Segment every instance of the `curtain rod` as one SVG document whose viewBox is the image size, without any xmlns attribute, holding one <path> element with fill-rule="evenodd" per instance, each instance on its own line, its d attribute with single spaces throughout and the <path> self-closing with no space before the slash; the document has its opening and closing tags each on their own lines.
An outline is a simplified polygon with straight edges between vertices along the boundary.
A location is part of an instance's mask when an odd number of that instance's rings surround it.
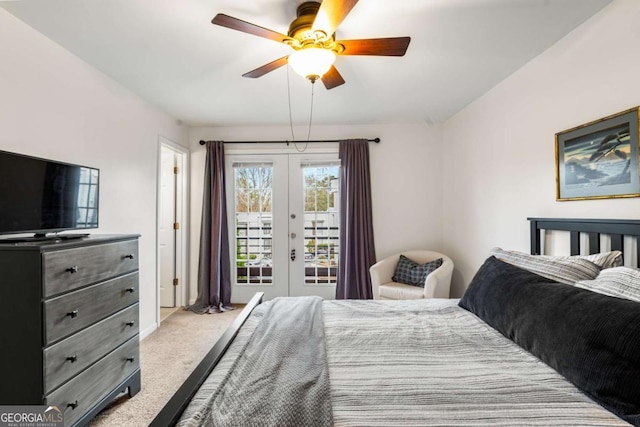
<svg viewBox="0 0 640 427">
<path fill-rule="evenodd" d="M 279 141 L 225 141 L 226 143 L 241 144 L 250 144 L 273 143 L 285 143 L 288 145 L 292 143 L 301 143 L 299 144 L 308 143 L 330 143 L 328 142 L 335 143 L 340 142 L 340 140 L 320 140 L 298 141 L 294 141 L 283 140 Z M 378 137 L 373 139 L 367 139 L 368 142 L 373 142 L 378 143 L 382 140 Z M 206 141 L 200 139 L 200 145 L 205 145 Z"/>
</svg>

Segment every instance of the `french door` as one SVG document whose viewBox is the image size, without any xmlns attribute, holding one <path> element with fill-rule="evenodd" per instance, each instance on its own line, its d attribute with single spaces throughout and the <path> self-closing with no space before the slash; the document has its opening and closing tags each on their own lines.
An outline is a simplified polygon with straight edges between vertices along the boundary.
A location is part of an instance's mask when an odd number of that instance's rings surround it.
<svg viewBox="0 0 640 427">
<path fill-rule="evenodd" d="M 339 237 L 340 212 L 339 177 L 339 161 L 336 153 L 326 154 L 303 153 L 299 154 L 226 155 L 227 199 L 232 265 L 232 302 L 247 302 L 256 291 L 265 292 L 265 298 L 270 299 L 279 296 L 317 295 L 326 298 L 334 298 L 340 246 Z"/>
</svg>

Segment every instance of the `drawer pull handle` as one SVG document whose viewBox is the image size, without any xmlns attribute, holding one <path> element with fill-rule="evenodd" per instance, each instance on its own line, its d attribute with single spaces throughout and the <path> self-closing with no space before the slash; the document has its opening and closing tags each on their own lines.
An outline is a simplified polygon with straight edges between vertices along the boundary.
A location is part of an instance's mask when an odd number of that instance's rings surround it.
<svg viewBox="0 0 640 427">
<path fill-rule="evenodd" d="M 76 400 L 73 402 L 71 402 L 67 404 L 67 407 L 69 407 L 73 410 L 75 410 L 75 409 L 78 405 L 78 401 Z"/>
<path fill-rule="evenodd" d="M 76 318 L 78 316 L 79 312 L 77 309 L 67 313 L 66 315 L 72 318 Z"/>
<path fill-rule="evenodd" d="M 135 323 L 134 321 L 130 321 L 125 323 L 127 324 L 125 325 L 132 327 L 136 324 Z"/>
<path fill-rule="evenodd" d="M 77 266 L 73 266 L 71 267 L 66 269 L 65 271 L 70 272 L 68 273 L 73 274 L 77 272 L 78 272 L 78 268 Z"/>
<path fill-rule="evenodd" d="M 73 354 L 75 355 L 69 356 L 66 359 L 66 360 L 72 362 L 70 363 L 74 363 L 78 360 L 78 356 L 77 354 Z"/>
<path fill-rule="evenodd" d="M 133 363 L 135 361 L 135 357 L 128 357 L 127 356 L 126 361 Z"/>
<path fill-rule="evenodd" d="M 129 259 L 133 260 L 135 258 L 134 255 L 135 254 L 128 254 L 124 256 L 125 259 Z"/>
<path fill-rule="evenodd" d="M 133 287 L 129 287 L 128 289 L 127 287 L 125 291 L 129 293 L 133 293 L 135 292 L 135 288 Z"/>
</svg>

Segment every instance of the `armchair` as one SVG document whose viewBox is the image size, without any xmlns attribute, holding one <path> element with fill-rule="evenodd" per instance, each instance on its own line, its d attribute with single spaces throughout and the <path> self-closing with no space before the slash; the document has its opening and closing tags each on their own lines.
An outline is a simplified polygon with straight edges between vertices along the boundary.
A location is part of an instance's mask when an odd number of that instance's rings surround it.
<svg viewBox="0 0 640 427">
<path fill-rule="evenodd" d="M 453 263 L 451 259 L 445 255 L 434 251 L 424 250 L 415 250 L 400 253 L 390 256 L 378 262 L 370 267 L 370 272 L 374 299 L 410 299 L 433 298 L 449 298 L 450 286 L 453 269 Z M 392 277 L 401 254 L 412 260 L 421 264 L 441 258 L 443 259 L 442 265 L 427 276 L 425 280 L 425 284 L 424 288 L 416 286 L 393 282 Z"/>
</svg>

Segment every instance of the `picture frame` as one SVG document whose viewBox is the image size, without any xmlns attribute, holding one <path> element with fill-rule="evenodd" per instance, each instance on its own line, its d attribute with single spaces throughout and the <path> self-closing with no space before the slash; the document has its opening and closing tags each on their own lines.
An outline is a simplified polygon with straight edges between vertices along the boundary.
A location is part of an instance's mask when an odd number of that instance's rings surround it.
<svg viewBox="0 0 640 427">
<path fill-rule="evenodd" d="M 640 197 L 639 148 L 639 133 L 640 107 L 636 107 L 555 134 L 556 174 L 556 201 L 585 200 L 615 198 Z"/>
</svg>

